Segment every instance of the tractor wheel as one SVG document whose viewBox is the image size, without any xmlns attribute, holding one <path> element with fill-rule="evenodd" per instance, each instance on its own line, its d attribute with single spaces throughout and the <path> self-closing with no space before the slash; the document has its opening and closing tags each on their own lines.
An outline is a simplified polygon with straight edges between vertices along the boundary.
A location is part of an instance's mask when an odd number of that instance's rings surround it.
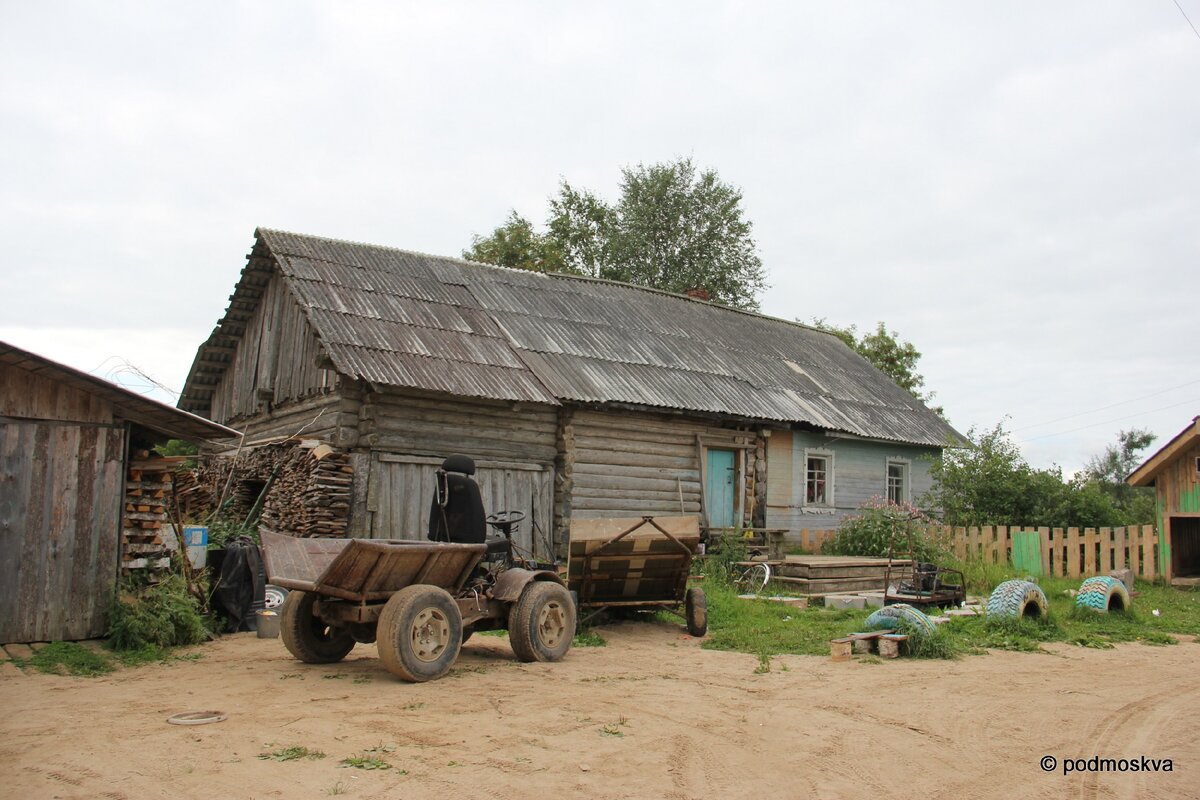
<svg viewBox="0 0 1200 800">
<path fill-rule="evenodd" d="M 406 587 L 390 597 L 381 613 L 377 629 L 379 656 L 388 670 L 402 679 L 413 682 L 421 682 L 440 678 L 447 673 L 458 656 L 462 640 L 462 623 L 459 608 L 451 596 L 439 587 L 419 584 Z"/>
<path fill-rule="evenodd" d="M 881 607 L 866 618 L 865 627 L 871 630 L 904 628 L 909 635 L 919 638 L 932 634 L 936 628 L 931 619 L 921 611 L 907 604 L 900 603 Z"/>
<path fill-rule="evenodd" d="M 1131 601 L 1127 590 L 1123 582 L 1118 579 L 1108 576 L 1099 576 L 1086 579 L 1081 585 L 1076 597 L 1076 606 L 1080 608 L 1086 608 L 1102 613 L 1113 612 L 1123 612 L 1130 608 Z"/>
<path fill-rule="evenodd" d="M 319 597 L 310 592 L 292 591 L 287 596 L 282 606 L 280 633 L 286 648 L 297 659 L 306 663 L 333 663 L 341 660 L 354 648 L 355 640 L 347 628 L 331 626 L 313 614 L 313 605 Z"/>
<path fill-rule="evenodd" d="M 698 638 L 706 635 L 708 623 L 706 597 L 703 589 L 699 587 L 688 588 L 685 599 L 685 618 L 689 634 Z"/>
<path fill-rule="evenodd" d="M 562 585 L 552 581 L 535 581 L 525 587 L 520 597 L 510 610 L 508 625 L 510 643 L 517 659 L 523 662 L 552 662 L 562 659 L 570 647 L 576 631 L 576 612 L 568 590 Z"/>
<path fill-rule="evenodd" d="M 1044 615 L 1047 609 L 1047 600 L 1043 591 L 1034 582 L 1018 580 L 1009 580 L 998 585 L 989 597 L 987 604 L 987 616 L 1018 618 L 1038 618 Z"/>
</svg>

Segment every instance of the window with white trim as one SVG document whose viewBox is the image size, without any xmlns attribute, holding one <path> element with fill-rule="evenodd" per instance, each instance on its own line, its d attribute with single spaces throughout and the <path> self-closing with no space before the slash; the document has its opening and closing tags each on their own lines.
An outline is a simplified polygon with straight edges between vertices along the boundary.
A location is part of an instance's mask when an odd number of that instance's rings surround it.
<svg viewBox="0 0 1200 800">
<path fill-rule="evenodd" d="M 886 484 L 887 498 L 890 502 L 899 504 L 906 502 L 909 498 L 909 465 L 903 461 L 889 460 L 886 465 L 887 475 Z"/>
<path fill-rule="evenodd" d="M 806 505 L 828 506 L 833 504 L 833 487 L 832 480 L 833 458 L 831 453 L 806 451 L 805 456 L 805 470 L 804 501 Z"/>
</svg>

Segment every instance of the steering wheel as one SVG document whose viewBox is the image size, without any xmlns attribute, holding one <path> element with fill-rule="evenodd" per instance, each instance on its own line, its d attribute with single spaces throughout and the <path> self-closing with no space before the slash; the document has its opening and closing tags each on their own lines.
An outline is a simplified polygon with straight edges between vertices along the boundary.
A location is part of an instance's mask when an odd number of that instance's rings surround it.
<svg viewBox="0 0 1200 800">
<path fill-rule="evenodd" d="M 492 514 L 486 517 L 486 522 L 490 525 L 497 527 L 502 527 L 514 525 L 524 520 L 526 516 L 524 512 L 518 511 L 501 511 Z"/>
</svg>

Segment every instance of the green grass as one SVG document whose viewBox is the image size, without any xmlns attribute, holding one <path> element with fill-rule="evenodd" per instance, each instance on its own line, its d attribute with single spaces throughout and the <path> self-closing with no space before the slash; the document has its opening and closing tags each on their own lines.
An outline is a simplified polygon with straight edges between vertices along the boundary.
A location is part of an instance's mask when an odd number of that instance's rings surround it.
<svg viewBox="0 0 1200 800">
<path fill-rule="evenodd" d="M 105 653 L 98 652 L 74 642 L 53 642 L 35 651 L 29 659 L 13 659 L 16 664 L 23 669 L 30 666 L 42 673 L 94 677 L 110 673 L 115 669 L 113 662 Z"/>
<path fill-rule="evenodd" d="M 572 647 L 605 647 L 608 643 L 600 634 L 590 627 L 585 627 L 578 630 L 572 642 Z"/>
<path fill-rule="evenodd" d="M 1141 582 L 1137 583 L 1137 594 L 1129 611 L 1103 614 L 1076 608 L 1071 591 L 1079 589 L 1080 579 L 1043 578 L 1040 582 L 1049 602 L 1048 614 L 1039 619 L 989 619 L 983 616 L 958 618 L 940 627 L 934 635 L 918 642 L 915 637 L 906 643 L 905 654 L 913 657 L 946 659 L 998 650 L 1037 652 L 1048 642 L 1062 642 L 1090 648 L 1108 648 L 1125 641 L 1159 646 L 1176 644 L 1175 634 L 1200 635 L 1200 592 Z M 870 609 L 834 611 L 818 607 L 803 609 L 763 600 L 741 601 L 733 588 L 719 579 L 705 581 L 709 615 L 709 632 L 702 644 L 703 648 L 750 653 L 759 657 L 758 673 L 769 671 L 771 656 L 782 654 L 828 655 L 829 640 L 862 630 Z M 985 564 L 981 561 L 960 565 L 966 575 L 971 594 L 986 598 L 994 586 L 1017 575 L 1007 566 Z"/>
<path fill-rule="evenodd" d="M 270 752 L 259 753 L 258 758 L 261 760 L 272 760 L 282 762 L 304 759 L 313 760 L 322 759 L 327 756 L 323 751 L 312 750 L 305 746 L 291 746 Z"/>
</svg>

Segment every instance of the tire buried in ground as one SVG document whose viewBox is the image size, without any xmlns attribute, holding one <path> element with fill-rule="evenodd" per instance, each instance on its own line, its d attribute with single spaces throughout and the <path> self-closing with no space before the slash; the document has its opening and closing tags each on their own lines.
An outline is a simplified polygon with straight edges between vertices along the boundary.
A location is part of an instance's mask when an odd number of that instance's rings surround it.
<svg viewBox="0 0 1200 800">
<path fill-rule="evenodd" d="M 462 617 L 455 600 L 444 590 L 435 586 L 418 584 L 405 587 L 389 598 L 381 614 L 377 628 L 377 641 L 380 658 L 389 671 L 407 682 L 422 682 L 436 679 L 445 675 L 458 657 L 462 640 Z"/>
<path fill-rule="evenodd" d="M 316 594 L 300 591 L 292 591 L 286 597 L 281 608 L 280 635 L 288 651 L 297 659 L 306 663 L 333 663 L 341 660 L 355 647 L 355 640 L 347 628 L 330 626 L 313 614 L 313 605 L 319 598 Z"/>
<path fill-rule="evenodd" d="M 867 629 L 872 630 L 886 629 L 893 630 L 903 628 L 905 632 L 914 637 L 921 638 L 933 634 L 935 626 L 931 619 L 921 611 L 907 604 L 900 603 L 882 607 L 868 616 L 865 625 Z"/>
<path fill-rule="evenodd" d="M 525 662 L 552 662 L 562 659 L 570 647 L 576 631 L 576 611 L 570 594 L 565 587 L 555 581 L 534 581 L 526 586 L 517 602 L 509 612 L 509 634 L 510 644 L 518 660 Z"/>
<path fill-rule="evenodd" d="M 1098 576 L 1085 579 L 1082 583 L 1076 596 L 1076 607 L 1089 609 L 1101 613 L 1107 613 L 1111 611 L 1122 612 L 1130 608 L 1131 602 L 1128 592 L 1123 582 L 1118 579 L 1108 576 Z"/>
<path fill-rule="evenodd" d="M 1009 580 L 998 585 L 989 597 L 987 604 L 987 613 L 989 617 L 1023 618 L 1039 618 L 1045 615 L 1047 608 L 1047 599 L 1041 588 L 1031 581 L 1017 580 Z"/>
</svg>

